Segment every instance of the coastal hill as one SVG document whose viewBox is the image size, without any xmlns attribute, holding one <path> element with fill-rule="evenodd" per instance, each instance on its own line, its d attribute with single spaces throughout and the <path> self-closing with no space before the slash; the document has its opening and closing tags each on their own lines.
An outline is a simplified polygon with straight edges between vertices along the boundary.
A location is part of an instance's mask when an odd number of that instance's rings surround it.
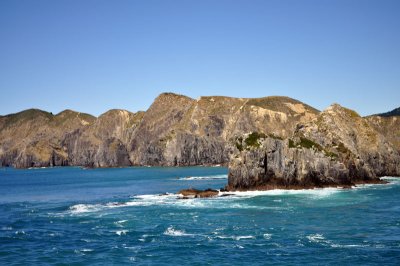
<svg viewBox="0 0 400 266">
<path fill-rule="evenodd" d="M 0 117 L 0 165 L 19 168 L 59 166 L 111 167 L 138 165 L 169 166 L 211 165 L 220 164 L 230 166 L 229 186 L 232 190 L 261 187 L 267 184 L 277 186 L 348 184 L 368 180 L 375 180 L 378 175 L 399 175 L 400 127 L 397 113 L 360 117 L 356 112 L 335 104 L 321 112 L 313 107 L 288 97 L 275 96 L 260 98 L 236 98 L 217 96 L 202 97 L 195 99 L 172 93 L 164 93 L 158 96 L 147 111 L 134 113 L 124 110 L 111 110 L 97 117 L 69 110 L 54 115 L 44 111 L 33 109 Z"/>
<path fill-rule="evenodd" d="M 158 96 L 147 111 L 134 113 L 123 110 L 111 110 L 96 118 L 90 115 L 67 110 L 55 115 L 40 110 L 32 109 L 18 113 L 0 117 L 0 164 L 19 168 L 57 166 L 111 167 L 135 165 L 185 166 L 206 164 L 228 164 L 231 150 L 230 140 L 236 136 L 255 131 L 264 132 L 285 138 L 291 135 L 297 123 L 307 121 L 315 117 L 319 111 L 296 100 L 286 97 L 268 97 L 255 99 L 235 98 L 217 96 L 213 97 L 202 97 L 196 100 L 185 96 L 171 93 L 164 93 Z"/>
</svg>

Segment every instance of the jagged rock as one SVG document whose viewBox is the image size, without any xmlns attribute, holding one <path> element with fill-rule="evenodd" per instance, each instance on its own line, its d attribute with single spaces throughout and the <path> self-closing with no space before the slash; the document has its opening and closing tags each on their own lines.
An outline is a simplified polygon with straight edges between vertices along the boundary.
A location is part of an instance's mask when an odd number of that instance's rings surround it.
<svg viewBox="0 0 400 266">
<path fill-rule="evenodd" d="M 297 126 L 292 137 L 284 140 L 270 137 L 264 134 L 248 134 L 236 139 L 234 144 L 236 148 L 229 165 L 228 190 L 287 188 L 306 188 L 343 185 L 347 186 L 358 183 L 370 183 L 381 182 L 377 177 L 387 175 L 400 176 L 400 156 L 393 146 L 366 121 L 353 111 L 335 104 L 327 109 L 310 122 Z"/>
</svg>

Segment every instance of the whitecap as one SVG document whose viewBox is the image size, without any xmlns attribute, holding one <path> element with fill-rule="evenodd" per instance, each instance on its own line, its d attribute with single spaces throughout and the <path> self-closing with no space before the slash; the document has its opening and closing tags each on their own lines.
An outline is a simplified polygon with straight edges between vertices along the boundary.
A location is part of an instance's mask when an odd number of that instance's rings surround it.
<svg viewBox="0 0 400 266">
<path fill-rule="evenodd" d="M 318 243 L 322 242 L 326 242 L 326 241 L 325 237 L 321 234 L 311 234 L 313 235 L 308 235 L 307 238 L 310 242 Z"/>
<path fill-rule="evenodd" d="M 124 227 L 123 223 L 125 223 L 129 220 L 122 220 L 114 222 L 115 225 L 119 227 Z"/>
<path fill-rule="evenodd" d="M 219 175 L 201 176 L 194 176 L 182 177 L 178 179 L 181 180 L 188 180 L 186 181 L 193 180 L 215 180 L 222 179 L 226 179 L 229 177 L 225 174 L 221 174 L 223 175 Z"/>
<path fill-rule="evenodd" d="M 331 247 L 336 248 L 356 248 L 365 247 L 369 247 L 369 245 L 365 245 L 353 244 L 348 244 L 344 245 L 338 244 L 331 244 Z"/>
<path fill-rule="evenodd" d="M 266 233 L 264 234 L 263 235 L 264 239 L 270 240 L 272 236 L 272 234 Z"/>
<path fill-rule="evenodd" d="M 244 236 L 216 236 L 216 238 L 223 239 L 230 239 L 240 241 L 238 240 L 247 239 L 255 239 L 255 236 L 250 235 L 246 235 Z"/>
<path fill-rule="evenodd" d="M 164 235 L 173 236 L 195 236 L 192 234 L 187 234 L 184 230 L 180 230 L 176 229 L 172 226 L 169 227 L 165 230 Z"/>
<path fill-rule="evenodd" d="M 130 230 L 119 230 L 114 232 L 116 233 L 116 234 L 120 236 L 122 235 L 126 235 L 129 231 Z"/>
<path fill-rule="evenodd" d="M 94 212 L 100 210 L 102 207 L 102 205 L 98 204 L 78 204 L 71 206 L 69 209 L 72 214 L 77 214 L 90 212 Z"/>
</svg>

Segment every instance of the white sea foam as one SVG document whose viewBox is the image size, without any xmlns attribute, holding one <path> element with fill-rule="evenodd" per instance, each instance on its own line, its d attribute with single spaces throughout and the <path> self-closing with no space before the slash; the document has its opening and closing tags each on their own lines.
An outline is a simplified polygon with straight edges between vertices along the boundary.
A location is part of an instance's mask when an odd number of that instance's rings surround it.
<svg viewBox="0 0 400 266">
<path fill-rule="evenodd" d="M 331 244 L 330 246 L 334 248 L 357 248 L 368 247 L 371 245 L 367 245 L 351 244 L 344 245 L 336 244 Z"/>
<path fill-rule="evenodd" d="M 102 205 L 98 204 L 77 204 L 70 207 L 69 210 L 72 214 L 77 214 L 91 212 L 100 211 L 98 210 L 102 209 Z"/>
<path fill-rule="evenodd" d="M 391 184 L 400 184 L 400 178 L 398 177 L 389 177 L 385 176 L 387 177 L 382 177 L 381 180 L 384 180 L 390 183 Z"/>
<path fill-rule="evenodd" d="M 325 237 L 321 234 L 311 234 L 313 235 L 308 235 L 307 238 L 310 242 L 318 243 L 325 242 L 326 242 L 326 241 Z"/>
<path fill-rule="evenodd" d="M 221 195 L 232 195 L 238 197 L 245 197 L 270 196 L 293 195 L 310 195 L 316 197 L 326 197 L 339 192 L 343 191 L 343 189 L 339 188 L 317 188 L 313 189 L 305 189 L 293 190 L 279 189 L 260 191 L 262 190 L 248 191 L 223 192 L 221 192 Z"/>
<path fill-rule="evenodd" d="M 216 236 L 216 238 L 223 239 L 230 239 L 240 241 L 238 240 L 247 239 L 255 239 L 256 237 L 251 235 L 239 236 L 225 236 L 221 235 L 223 236 Z"/>
<path fill-rule="evenodd" d="M 26 234 L 24 230 L 19 230 L 14 232 L 16 233 L 14 234 L 19 235 L 25 235 Z"/>
<path fill-rule="evenodd" d="M 223 175 L 218 175 L 202 176 L 191 176 L 179 178 L 179 180 L 188 180 L 186 181 L 193 180 L 213 180 L 222 179 L 226 179 L 229 177 L 225 174 L 221 174 Z"/>
<path fill-rule="evenodd" d="M 263 235 L 264 239 L 270 240 L 272 236 L 272 234 L 266 233 L 264 234 Z"/>
<path fill-rule="evenodd" d="M 169 227 L 165 230 L 164 235 L 172 236 L 176 237 L 177 236 L 195 236 L 192 234 L 187 234 L 184 230 L 180 230 L 176 229 L 172 226 Z"/>
<path fill-rule="evenodd" d="M 116 234 L 120 236 L 122 235 L 126 235 L 129 231 L 130 230 L 119 230 L 114 232 L 116 233 Z"/>
<path fill-rule="evenodd" d="M 261 209 L 284 210 L 288 210 L 288 207 L 284 206 L 265 206 L 251 205 L 244 201 L 238 201 L 238 199 L 243 199 L 261 196 L 273 196 L 296 195 L 303 195 L 318 199 L 343 191 L 341 188 L 319 188 L 317 189 L 289 190 L 280 189 L 263 191 L 247 191 L 225 192 L 219 192 L 220 197 L 200 199 L 195 198 L 191 199 L 182 199 L 183 195 L 170 193 L 162 194 L 155 194 L 139 195 L 131 197 L 131 200 L 126 202 L 110 202 L 102 204 L 77 204 L 70 207 L 68 211 L 71 214 L 81 214 L 95 212 L 113 208 L 128 207 L 143 207 L 157 205 L 162 205 L 177 206 L 185 208 L 230 208 Z M 281 199 L 274 199 L 275 202 L 281 202 Z M 116 222 L 116 224 L 121 225 L 124 221 Z"/>
</svg>

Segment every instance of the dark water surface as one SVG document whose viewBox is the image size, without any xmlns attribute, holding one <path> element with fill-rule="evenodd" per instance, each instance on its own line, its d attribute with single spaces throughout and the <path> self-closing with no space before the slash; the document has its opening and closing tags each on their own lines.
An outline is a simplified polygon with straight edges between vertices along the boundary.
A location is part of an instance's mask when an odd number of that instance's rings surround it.
<svg viewBox="0 0 400 266">
<path fill-rule="evenodd" d="M 44 265 L 48 264 L 87 265 L 133 264 L 140 265 L 202 265 L 206 264 L 227 265 L 286 265 L 290 264 L 319 265 L 400 265 L 400 179 L 387 178 L 390 184 L 361 186 L 352 190 L 324 189 L 289 191 L 245 192 L 222 198 L 179 200 L 173 193 L 190 186 L 198 188 L 222 188 L 227 182 L 227 169 L 215 167 L 192 167 L 188 168 L 131 168 L 83 170 L 79 168 L 63 168 L 20 170 L 0 168 L 0 265 Z"/>
</svg>

